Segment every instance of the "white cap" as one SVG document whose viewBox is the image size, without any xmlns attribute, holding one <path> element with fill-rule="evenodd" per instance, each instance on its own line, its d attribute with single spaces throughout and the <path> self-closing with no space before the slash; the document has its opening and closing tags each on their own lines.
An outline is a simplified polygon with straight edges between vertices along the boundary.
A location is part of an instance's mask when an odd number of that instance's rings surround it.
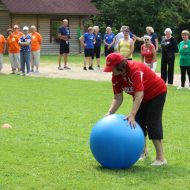
<svg viewBox="0 0 190 190">
<path fill-rule="evenodd" d="M 28 26 L 24 26 L 23 28 L 23 32 L 25 30 L 29 30 Z"/>
<path fill-rule="evenodd" d="M 166 32 L 170 32 L 168 33 L 172 34 L 172 30 L 170 28 L 166 28 L 164 32 L 166 35 Z"/>
<path fill-rule="evenodd" d="M 143 38 L 146 39 L 150 39 L 152 38 L 148 35 L 144 35 Z"/>
</svg>

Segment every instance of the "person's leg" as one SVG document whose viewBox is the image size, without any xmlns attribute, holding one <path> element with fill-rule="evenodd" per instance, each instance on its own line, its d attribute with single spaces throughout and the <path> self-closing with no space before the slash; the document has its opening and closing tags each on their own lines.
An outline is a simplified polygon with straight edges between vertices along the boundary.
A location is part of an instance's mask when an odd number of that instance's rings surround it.
<svg viewBox="0 0 190 190">
<path fill-rule="evenodd" d="M 20 54 L 22 53 L 13 53 L 13 62 L 15 70 L 15 72 L 17 68 L 18 70 L 19 73 L 21 69 L 21 67 Z"/>
<path fill-rule="evenodd" d="M 34 72 L 39 72 L 40 58 L 40 50 L 39 50 L 35 52 L 34 55 L 34 64 L 36 67 L 36 71 Z"/>
<path fill-rule="evenodd" d="M 64 48 L 64 69 L 70 69 L 70 67 L 68 67 L 68 61 L 69 47 L 69 43 L 65 43 Z"/>
<path fill-rule="evenodd" d="M 96 54 L 97 69 L 98 68 L 100 68 L 100 56 L 101 50 L 101 46 L 99 47 L 97 47 Z"/>
<path fill-rule="evenodd" d="M 86 61 L 89 67 L 90 70 L 91 65 L 90 67 L 91 63 L 91 56 L 87 57 L 86 56 Z"/>
<path fill-rule="evenodd" d="M 59 70 L 63 70 L 62 66 L 61 68 L 61 63 L 62 57 L 64 53 L 64 44 L 62 43 L 60 43 L 60 46 L 58 60 L 58 68 Z"/>
<path fill-rule="evenodd" d="M 89 57 L 88 53 L 88 49 L 86 47 L 84 50 L 84 65 L 83 70 L 87 70 L 86 64 L 88 63 L 88 55 Z"/>
<path fill-rule="evenodd" d="M 21 52 L 20 55 L 21 69 L 22 73 L 25 74 L 25 63 L 24 52 Z"/>
<path fill-rule="evenodd" d="M 168 64 L 168 84 L 173 84 L 174 69 L 175 56 L 173 55 L 169 61 Z"/>
<path fill-rule="evenodd" d="M 112 46 L 110 49 L 110 53 L 109 54 L 114 52 L 114 48 Z"/>
<path fill-rule="evenodd" d="M 27 73 L 30 73 L 30 52 L 25 52 L 25 59 L 26 65 Z"/>
<path fill-rule="evenodd" d="M 92 70 L 93 70 L 92 56 L 94 55 L 94 49 L 90 49 L 89 52 L 89 57 L 90 55 L 89 62 L 89 69 Z"/>
<path fill-rule="evenodd" d="M 18 70 L 19 73 L 21 69 L 20 55 L 20 53 L 15 53 L 14 55 L 14 59 L 15 65 Z"/>
<path fill-rule="evenodd" d="M 31 71 L 32 72 L 34 72 L 34 68 L 35 56 L 34 58 L 35 54 L 34 56 L 35 52 L 33 51 L 31 51 L 30 55 L 31 53 L 30 57 Z"/>
<path fill-rule="evenodd" d="M 167 80 L 167 62 L 166 58 L 162 57 L 161 60 L 161 77 L 164 81 L 166 84 Z"/>
<path fill-rule="evenodd" d="M 107 46 L 104 47 L 105 55 L 105 56 L 109 55 L 109 50 L 108 52 Z"/>
<path fill-rule="evenodd" d="M 153 143 L 155 147 L 156 151 L 156 160 L 161 161 L 165 161 L 164 155 L 163 148 L 162 140 L 160 139 L 158 140 L 152 140 Z"/>
<path fill-rule="evenodd" d="M 59 70 L 63 70 L 63 68 L 61 66 L 61 62 L 63 54 L 59 54 L 58 59 L 58 68 Z"/>
<path fill-rule="evenodd" d="M 154 62 L 151 67 L 151 70 L 155 72 L 156 71 L 157 63 L 158 62 Z"/>
<path fill-rule="evenodd" d="M 152 100 L 147 103 L 148 104 L 147 123 L 147 127 L 148 131 L 149 139 L 151 139 L 155 147 L 156 152 L 156 156 L 155 161 L 152 165 L 161 165 L 166 163 L 165 160 L 164 155 L 162 142 L 163 136 L 162 119 L 162 115 L 166 97 L 166 94 L 163 94 L 156 97 Z"/>
<path fill-rule="evenodd" d="M 66 53 L 64 53 L 64 67 L 67 66 L 67 62 L 68 54 Z"/>
<path fill-rule="evenodd" d="M 94 51 L 91 58 L 91 64 L 90 64 L 93 68 L 94 62 L 94 58 L 96 55 L 96 47 L 94 47 Z"/>
<path fill-rule="evenodd" d="M 14 60 L 13 53 L 9 53 L 9 58 L 11 65 L 12 70 L 12 74 L 15 74 L 15 70 L 16 70 L 14 63 Z"/>
<path fill-rule="evenodd" d="M 186 75 L 186 67 L 184 66 L 180 66 L 181 74 L 181 86 L 182 88 L 185 87 Z"/>
<path fill-rule="evenodd" d="M 138 111 L 137 112 L 136 117 L 135 115 L 135 120 L 140 126 L 143 131 L 145 139 L 145 144 L 144 149 L 142 153 L 140 160 L 141 158 L 141 160 L 146 158 L 148 155 L 148 151 L 146 143 L 147 130 L 146 125 L 147 109 L 146 103 L 142 103 Z"/>
</svg>

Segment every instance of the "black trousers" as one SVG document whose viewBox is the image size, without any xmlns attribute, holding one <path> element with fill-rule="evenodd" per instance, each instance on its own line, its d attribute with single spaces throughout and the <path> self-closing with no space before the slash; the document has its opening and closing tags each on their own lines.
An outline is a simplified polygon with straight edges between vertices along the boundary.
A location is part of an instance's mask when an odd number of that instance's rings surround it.
<svg viewBox="0 0 190 190">
<path fill-rule="evenodd" d="M 168 84 L 173 84 L 174 72 L 174 68 L 175 56 L 174 54 L 170 54 L 168 55 L 162 55 L 161 64 L 161 78 L 166 82 L 164 83 L 168 82 Z"/>
<path fill-rule="evenodd" d="M 189 79 L 189 86 L 190 84 L 190 66 L 180 66 L 181 74 L 181 87 L 185 87 L 186 75 L 186 71 Z"/>
<path fill-rule="evenodd" d="M 106 45 L 104 49 L 105 51 L 105 56 L 107 56 L 112 53 L 114 52 L 114 48 L 112 47 L 108 49 L 108 47 Z"/>
</svg>

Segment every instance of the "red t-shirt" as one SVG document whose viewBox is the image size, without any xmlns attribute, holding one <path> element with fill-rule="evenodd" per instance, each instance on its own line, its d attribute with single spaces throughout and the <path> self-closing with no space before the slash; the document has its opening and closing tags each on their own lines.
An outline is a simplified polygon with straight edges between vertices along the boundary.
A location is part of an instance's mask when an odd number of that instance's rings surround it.
<svg viewBox="0 0 190 190">
<path fill-rule="evenodd" d="M 145 63 L 147 63 L 151 64 L 152 63 L 153 57 L 152 49 L 155 48 L 153 44 L 149 44 L 151 45 L 149 47 L 145 47 L 144 43 L 141 47 L 141 55 L 144 56 L 145 59 Z"/>
<path fill-rule="evenodd" d="M 124 91 L 129 94 L 133 96 L 135 92 L 140 91 L 144 91 L 144 96 L 142 102 L 146 102 L 150 100 L 159 95 L 166 93 L 167 89 L 164 81 L 158 76 L 148 67 L 144 64 L 140 62 L 134 61 L 128 61 L 128 63 L 126 67 L 126 75 L 121 74 L 116 76 L 112 75 L 112 82 L 114 94 L 118 94 L 123 92 Z"/>
</svg>

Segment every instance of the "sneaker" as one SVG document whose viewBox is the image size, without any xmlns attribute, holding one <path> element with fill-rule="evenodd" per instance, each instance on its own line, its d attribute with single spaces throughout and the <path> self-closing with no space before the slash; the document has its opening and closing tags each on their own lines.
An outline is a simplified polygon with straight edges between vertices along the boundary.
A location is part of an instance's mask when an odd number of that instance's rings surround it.
<svg viewBox="0 0 190 190">
<path fill-rule="evenodd" d="M 25 73 L 22 73 L 19 75 L 24 76 L 25 76 Z"/>
<path fill-rule="evenodd" d="M 184 87 L 180 86 L 179 87 L 178 85 L 177 90 L 184 89 Z"/>
<path fill-rule="evenodd" d="M 67 66 L 64 66 L 65 71 L 66 70 L 70 70 L 71 68 Z"/>
<path fill-rule="evenodd" d="M 148 153 L 145 154 L 144 152 L 143 155 L 142 153 L 139 159 L 139 161 L 142 160 L 142 161 L 147 159 L 148 155 Z"/>
<path fill-rule="evenodd" d="M 59 65 L 58 70 L 65 70 L 60 66 Z"/>
<path fill-rule="evenodd" d="M 83 70 L 87 70 L 87 68 L 85 67 L 83 67 Z"/>
<path fill-rule="evenodd" d="M 89 66 L 89 70 L 94 70 L 92 66 Z"/>
<path fill-rule="evenodd" d="M 35 74 L 39 73 L 39 70 L 35 70 L 34 73 L 37 73 Z"/>
<path fill-rule="evenodd" d="M 153 166 L 160 166 L 167 165 L 167 161 L 166 160 L 160 161 L 161 160 L 156 160 L 150 165 Z"/>
</svg>

